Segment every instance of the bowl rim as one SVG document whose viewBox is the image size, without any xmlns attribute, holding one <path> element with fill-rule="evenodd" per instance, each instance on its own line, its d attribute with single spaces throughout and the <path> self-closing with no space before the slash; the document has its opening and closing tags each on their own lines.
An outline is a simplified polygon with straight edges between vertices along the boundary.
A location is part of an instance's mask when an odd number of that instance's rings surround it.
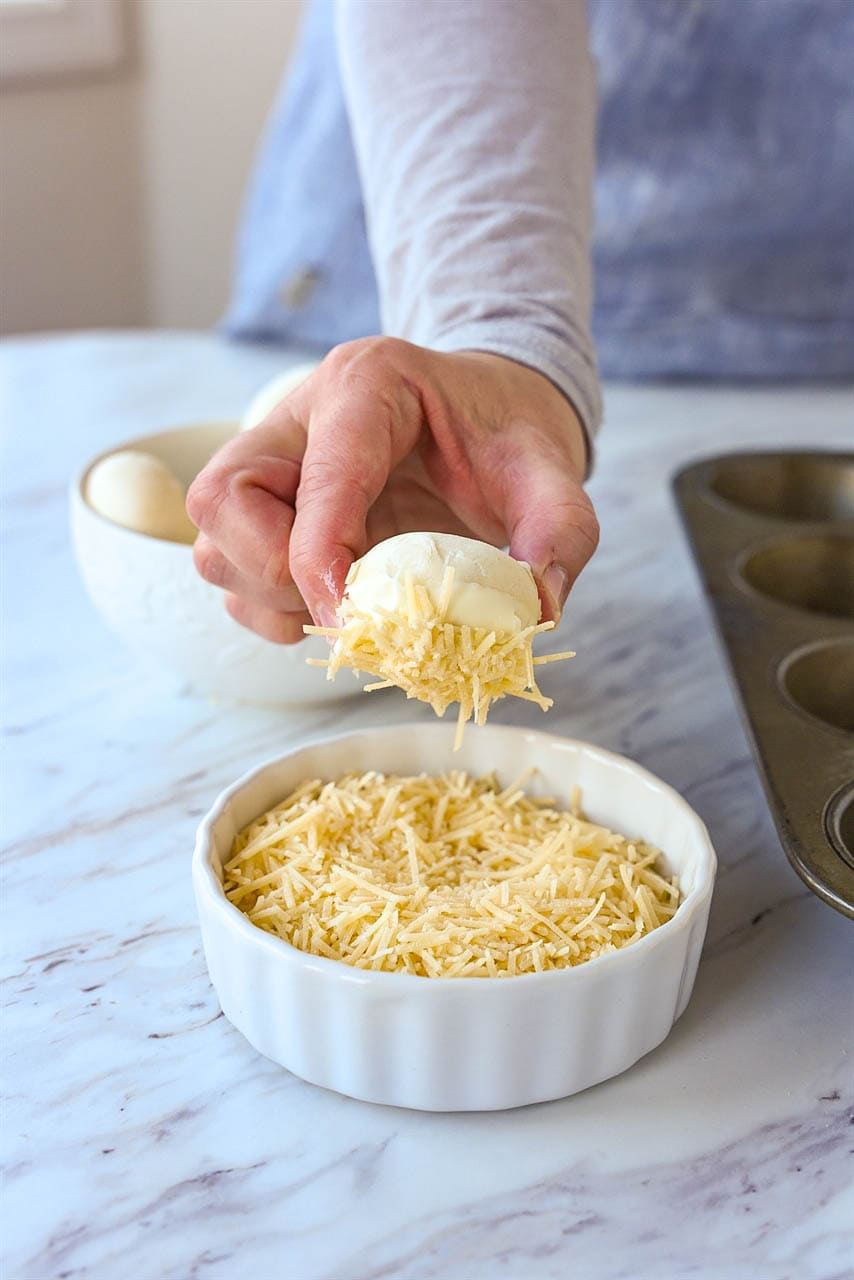
<svg viewBox="0 0 854 1280">
<path fill-rule="evenodd" d="M 476 732 L 517 736 L 549 750 L 572 750 L 588 755 L 618 771 L 631 773 L 681 811 L 698 836 L 700 853 L 697 864 L 697 881 L 671 919 L 630 945 L 573 966 L 536 973 L 516 974 L 485 985 L 483 976 L 425 978 L 420 975 L 362 969 L 340 961 L 306 952 L 254 925 L 242 911 L 228 900 L 210 861 L 215 845 L 211 830 L 237 794 L 264 772 L 305 752 L 343 743 L 416 732 L 422 735 L 448 729 L 443 723 L 406 722 L 398 725 L 352 730 L 311 740 L 253 766 L 220 793 L 198 826 L 191 868 L 199 916 L 204 908 L 212 910 L 250 946 L 263 949 L 279 963 L 314 972 L 358 987 L 384 987 L 390 992 L 433 992 L 516 989 L 514 984 L 579 981 L 607 966 L 632 964 L 659 947 L 674 944 L 678 936 L 690 931 L 697 917 L 706 911 L 714 887 L 717 859 L 705 822 L 674 788 L 647 769 L 624 756 L 586 741 L 519 726 L 485 725 Z"/>
</svg>

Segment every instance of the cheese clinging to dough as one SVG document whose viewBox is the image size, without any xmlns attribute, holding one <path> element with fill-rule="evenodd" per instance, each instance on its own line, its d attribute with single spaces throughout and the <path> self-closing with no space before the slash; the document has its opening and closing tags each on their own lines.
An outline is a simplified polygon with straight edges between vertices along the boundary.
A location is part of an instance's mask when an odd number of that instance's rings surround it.
<svg viewBox="0 0 854 1280">
<path fill-rule="evenodd" d="M 485 723 L 490 704 L 506 696 L 516 696 L 547 709 L 553 704 L 537 687 L 534 670 L 537 665 L 574 656 L 570 651 L 534 659 L 531 644 L 535 635 L 553 628 L 554 622 L 539 623 L 539 595 L 529 567 L 487 544 L 471 539 L 439 534 L 407 534 L 379 543 L 351 567 L 339 613 L 341 625 L 334 628 L 305 627 L 306 632 L 325 635 L 335 642 L 330 660 L 308 660 L 313 665 L 326 666 L 329 680 L 343 667 L 377 676 L 377 682 L 365 686 L 366 691 L 397 685 L 410 697 L 429 703 L 440 717 L 451 703 L 459 703 L 456 749 L 460 744 L 465 723 L 473 717 L 478 725 Z"/>
<path fill-rule="evenodd" d="M 441 776 L 348 775 L 336 781 L 309 780 L 239 834 L 224 869 L 225 896 L 255 924 L 301 950 L 367 969 L 435 977 L 504 977 L 570 967 L 633 943 L 674 916 L 681 898 L 677 880 L 665 874 L 658 849 L 588 821 L 575 802 L 569 811 L 559 809 L 552 800 L 531 798 L 522 790 L 531 770 L 502 791 L 494 775 L 476 779 L 460 771 Z"/>
</svg>

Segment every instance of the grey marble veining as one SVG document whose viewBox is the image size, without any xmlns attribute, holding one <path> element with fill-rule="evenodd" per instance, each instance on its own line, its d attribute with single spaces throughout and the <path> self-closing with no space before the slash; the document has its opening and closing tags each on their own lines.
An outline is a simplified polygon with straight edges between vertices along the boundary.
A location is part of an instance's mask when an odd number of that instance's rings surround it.
<svg viewBox="0 0 854 1280">
<path fill-rule="evenodd" d="M 75 467 L 100 448 L 166 424 L 238 414 L 254 390 L 284 363 L 279 353 L 224 345 L 211 336 L 129 334 L 8 341 L 0 351 L 4 465 L 3 1033 L 7 1100 L 3 1120 L 4 1280 L 244 1280 L 528 1280 L 673 1278 L 823 1280 L 852 1275 L 854 1264 L 852 925 L 813 897 L 789 869 L 773 831 L 668 490 L 669 473 L 684 459 L 730 447 L 851 443 L 854 412 L 850 390 L 741 390 L 688 387 L 611 389 L 593 493 L 603 525 L 602 547 L 577 588 L 554 646 L 578 649 L 575 662 L 545 670 L 544 684 L 559 704 L 546 720 L 531 706 L 496 707 L 495 718 L 565 732 L 629 754 L 674 784 L 708 821 L 721 863 L 706 950 L 692 1003 L 668 1040 L 627 1074 L 568 1100 L 503 1114 L 425 1115 L 361 1104 L 308 1086 L 256 1055 L 220 1014 L 205 972 L 190 887 L 189 858 L 196 823 L 220 788 L 255 762 L 297 741 L 351 726 L 414 718 L 421 711 L 388 694 L 298 714 L 215 706 L 183 694 L 165 673 L 144 671 L 119 649 L 83 597 L 66 530 L 66 484 Z"/>
</svg>

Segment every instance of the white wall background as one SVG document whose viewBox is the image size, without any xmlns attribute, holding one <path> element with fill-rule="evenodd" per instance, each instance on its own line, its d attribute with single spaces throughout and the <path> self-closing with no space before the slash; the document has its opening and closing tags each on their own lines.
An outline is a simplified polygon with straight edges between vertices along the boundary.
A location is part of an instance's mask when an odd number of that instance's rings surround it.
<svg viewBox="0 0 854 1280">
<path fill-rule="evenodd" d="M 207 327 L 220 316 L 227 298 L 234 237 L 243 191 L 263 123 L 292 50 L 301 10 L 301 0 L 127 0 L 124 13 L 127 57 L 121 68 L 86 79 L 71 78 L 4 84 L 0 90 L 0 330 L 5 333 L 81 327 L 139 326 Z"/>
</svg>

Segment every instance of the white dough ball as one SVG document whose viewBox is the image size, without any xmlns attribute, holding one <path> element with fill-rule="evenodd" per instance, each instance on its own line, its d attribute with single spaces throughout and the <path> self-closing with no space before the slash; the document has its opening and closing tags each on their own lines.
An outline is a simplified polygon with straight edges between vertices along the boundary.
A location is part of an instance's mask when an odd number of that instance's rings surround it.
<svg viewBox="0 0 854 1280">
<path fill-rule="evenodd" d="M 194 541 L 197 531 L 185 510 L 185 492 L 180 482 L 167 466 L 153 455 L 137 450 L 125 450 L 110 455 L 97 463 L 89 473 L 85 493 L 86 501 L 100 515 L 116 524 L 149 536 L 174 542 L 189 543 Z"/>
<path fill-rule="evenodd" d="M 318 361 L 301 363 L 284 372 L 263 386 L 252 399 L 241 420 L 240 430 L 245 431 L 257 426 L 285 397 L 305 380 L 318 366 Z"/>
<path fill-rule="evenodd" d="M 512 634 L 537 623 L 541 614 L 538 590 L 529 566 L 491 545 L 477 540 L 449 534 L 418 532 L 398 535 L 379 543 L 352 565 L 347 578 L 342 614 L 346 617 L 348 604 L 369 615 L 378 607 L 388 612 L 406 612 L 406 576 L 427 589 L 435 606 L 439 604 L 446 570 L 450 566 L 455 572 L 446 618 L 451 623 Z"/>
</svg>

